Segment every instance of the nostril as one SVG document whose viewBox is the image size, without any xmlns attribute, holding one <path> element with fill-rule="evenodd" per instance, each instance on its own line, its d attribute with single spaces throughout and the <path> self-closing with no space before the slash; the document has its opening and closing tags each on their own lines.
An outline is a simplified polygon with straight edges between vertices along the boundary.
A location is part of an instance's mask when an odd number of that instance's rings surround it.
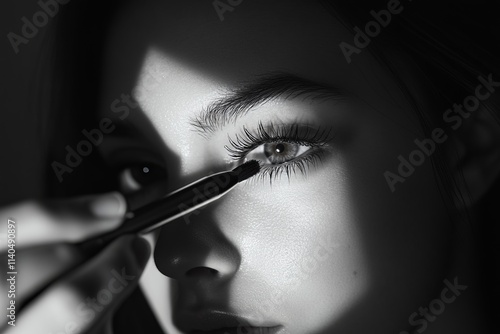
<svg viewBox="0 0 500 334">
<path fill-rule="evenodd" d="M 197 267 L 189 269 L 186 273 L 185 272 L 186 277 L 217 277 L 219 273 L 218 271 L 212 268 L 204 267 Z"/>
</svg>

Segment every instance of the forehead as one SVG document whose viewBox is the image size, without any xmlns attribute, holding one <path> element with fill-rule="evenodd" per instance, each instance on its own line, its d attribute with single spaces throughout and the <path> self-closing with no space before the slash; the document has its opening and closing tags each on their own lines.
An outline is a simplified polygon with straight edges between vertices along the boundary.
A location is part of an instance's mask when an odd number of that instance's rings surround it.
<svg viewBox="0 0 500 334">
<path fill-rule="evenodd" d="M 108 37 L 108 60 L 106 68 L 115 76 L 119 72 L 122 80 L 134 81 L 149 52 L 155 50 L 172 62 L 185 64 L 192 71 L 217 81 L 230 82 L 253 75 L 277 69 L 291 70 L 297 74 L 304 72 L 318 80 L 325 79 L 333 79 L 326 73 L 335 73 L 337 77 L 345 77 L 347 66 L 338 45 L 343 40 L 347 40 L 349 34 L 333 17 L 314 1 L 254 1 L 244 2 L 221 14 L 210 1 L 182 1 L 150 0 L 142 3 L 134 2 L 122 10 L 113 24 Z M 124 72 L 128 72 L 129 77 L 125 78 Z M 224 21 L 219 20 L 222 14 Z"/>
<path fill-rule="evenodd" d="M 339 46 L 340 42 L 352 42 L 352 34 L 316 1 L 243 1 L 238 5 L 224 12 L 209 1 L 181 1 L 147 0 L 140 3 L 135 1 L 120 11 L 108 34 L 103 85 L 103 94 L 105 101 L 111 101 L 125 92 L 132 93 L 140 103 L 142 109 L 154 124 L 180 124 L 218 97 L 224 94 L 225 90 L 270 72 L 283 71 L 308 79 L 344 89 L 359 97 L 378 110 L 388 111 L 388 105 L 401 106 L 405 102 L 398 88 L 371 56 L 367 50 L 363 50 L 352 63 L 348 64 Z M 408 114 L 396 122 L 406 122 Z"/>
</svg>

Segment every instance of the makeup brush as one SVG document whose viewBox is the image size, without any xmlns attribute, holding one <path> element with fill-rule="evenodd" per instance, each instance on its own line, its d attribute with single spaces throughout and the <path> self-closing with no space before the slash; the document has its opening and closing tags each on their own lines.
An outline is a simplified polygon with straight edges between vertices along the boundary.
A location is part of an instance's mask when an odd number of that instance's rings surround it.
<svg viewBox="0 0 500 334">
<path fill-rule="evenodd" d="M 116 238 L 124 234 L 137 233 L 144 234 L 203 207 L 215 201 L 225 195 L 239 183 L 246 180 L 259 172 L 260 168 L 259 162 L 255 160 L 251 160 L 229 171 L 213 174 L 202 178 L 171 193 L 162 198 L 126 214 L 127 219 L 120 227 L 115 230 L 91 240 L 82 242 L 80 245 L 84 252 L 95 253 L 94 249 L 107 244 Z"/>
<path fill-rule="evenodd" d="M 213 202 L 225 195 L 239 183 L 244 181 L 258 173 L 261 165 L 255 160 L 251 160 L 231 170 L 210 175 L 202 178 L 138 209 L 127 212 L 125 221 L 115 230 L 76 244 L 82 257 L 62 273 L 50 280 L 47 284 L 29 297 L 18 307 L 20 311 L 47 288 L 51 283 L 56 281 L 70 271 L 85 262 L 105 247 L 115 239 L 126 234 L 144 234 L 160 227 L 174 220 L 184 216 Z"/>
</svg>

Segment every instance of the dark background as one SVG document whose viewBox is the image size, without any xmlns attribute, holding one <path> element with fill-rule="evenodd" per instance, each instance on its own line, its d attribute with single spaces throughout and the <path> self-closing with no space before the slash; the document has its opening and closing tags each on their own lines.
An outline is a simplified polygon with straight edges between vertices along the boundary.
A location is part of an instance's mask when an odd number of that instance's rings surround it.
<svg viewBox="0 0 500 334">
<path fill-rule="evenodd" d="M 40 9 L 36 0 L 16 0 L 3 2 L 0 12 L 0 29 L 1 33 L 0 54 L 0 72 L 1 76 L 0 101 L 1 110 L 0 133 L 0 204 L 18 200 L 29 197 L 37 197 L 42 195 L 43 169 L 41 159 L 42 146 L 40 126 L 34 108 L 32 95 L 37 69 L 39 51 L 44 32 L 50 23 L 39 31 L 39 33 L 26 44 L 19 45 L 20 52 L 16 55 L 7 37 L 8 32 L 20 34 L 23 23 L 20 19 L 24 16 L 31 20 L 33 14 Z"/>
</svg>

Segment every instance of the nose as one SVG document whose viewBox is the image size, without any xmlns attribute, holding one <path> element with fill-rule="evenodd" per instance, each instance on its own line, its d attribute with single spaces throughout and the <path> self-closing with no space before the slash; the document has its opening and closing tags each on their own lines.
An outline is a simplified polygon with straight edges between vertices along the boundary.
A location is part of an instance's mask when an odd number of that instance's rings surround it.
<svg viewBox="0 0 500 334">
<path fill-rule="evenodd" d="M 239 267 L 241 260 L 240 254 L 234 246 L 222 233 L 212 218 L 200 214 L 194 219 L 185 220 L 181 218 L 162 227 L 155 247 L 154 258 L 157 268 L 165 275 L 171 278 L 182 281 L 215 280 L 228 278 L 236 273 Z M 207 207 L 201 210 L 209 210 Z"/>
</svg>

